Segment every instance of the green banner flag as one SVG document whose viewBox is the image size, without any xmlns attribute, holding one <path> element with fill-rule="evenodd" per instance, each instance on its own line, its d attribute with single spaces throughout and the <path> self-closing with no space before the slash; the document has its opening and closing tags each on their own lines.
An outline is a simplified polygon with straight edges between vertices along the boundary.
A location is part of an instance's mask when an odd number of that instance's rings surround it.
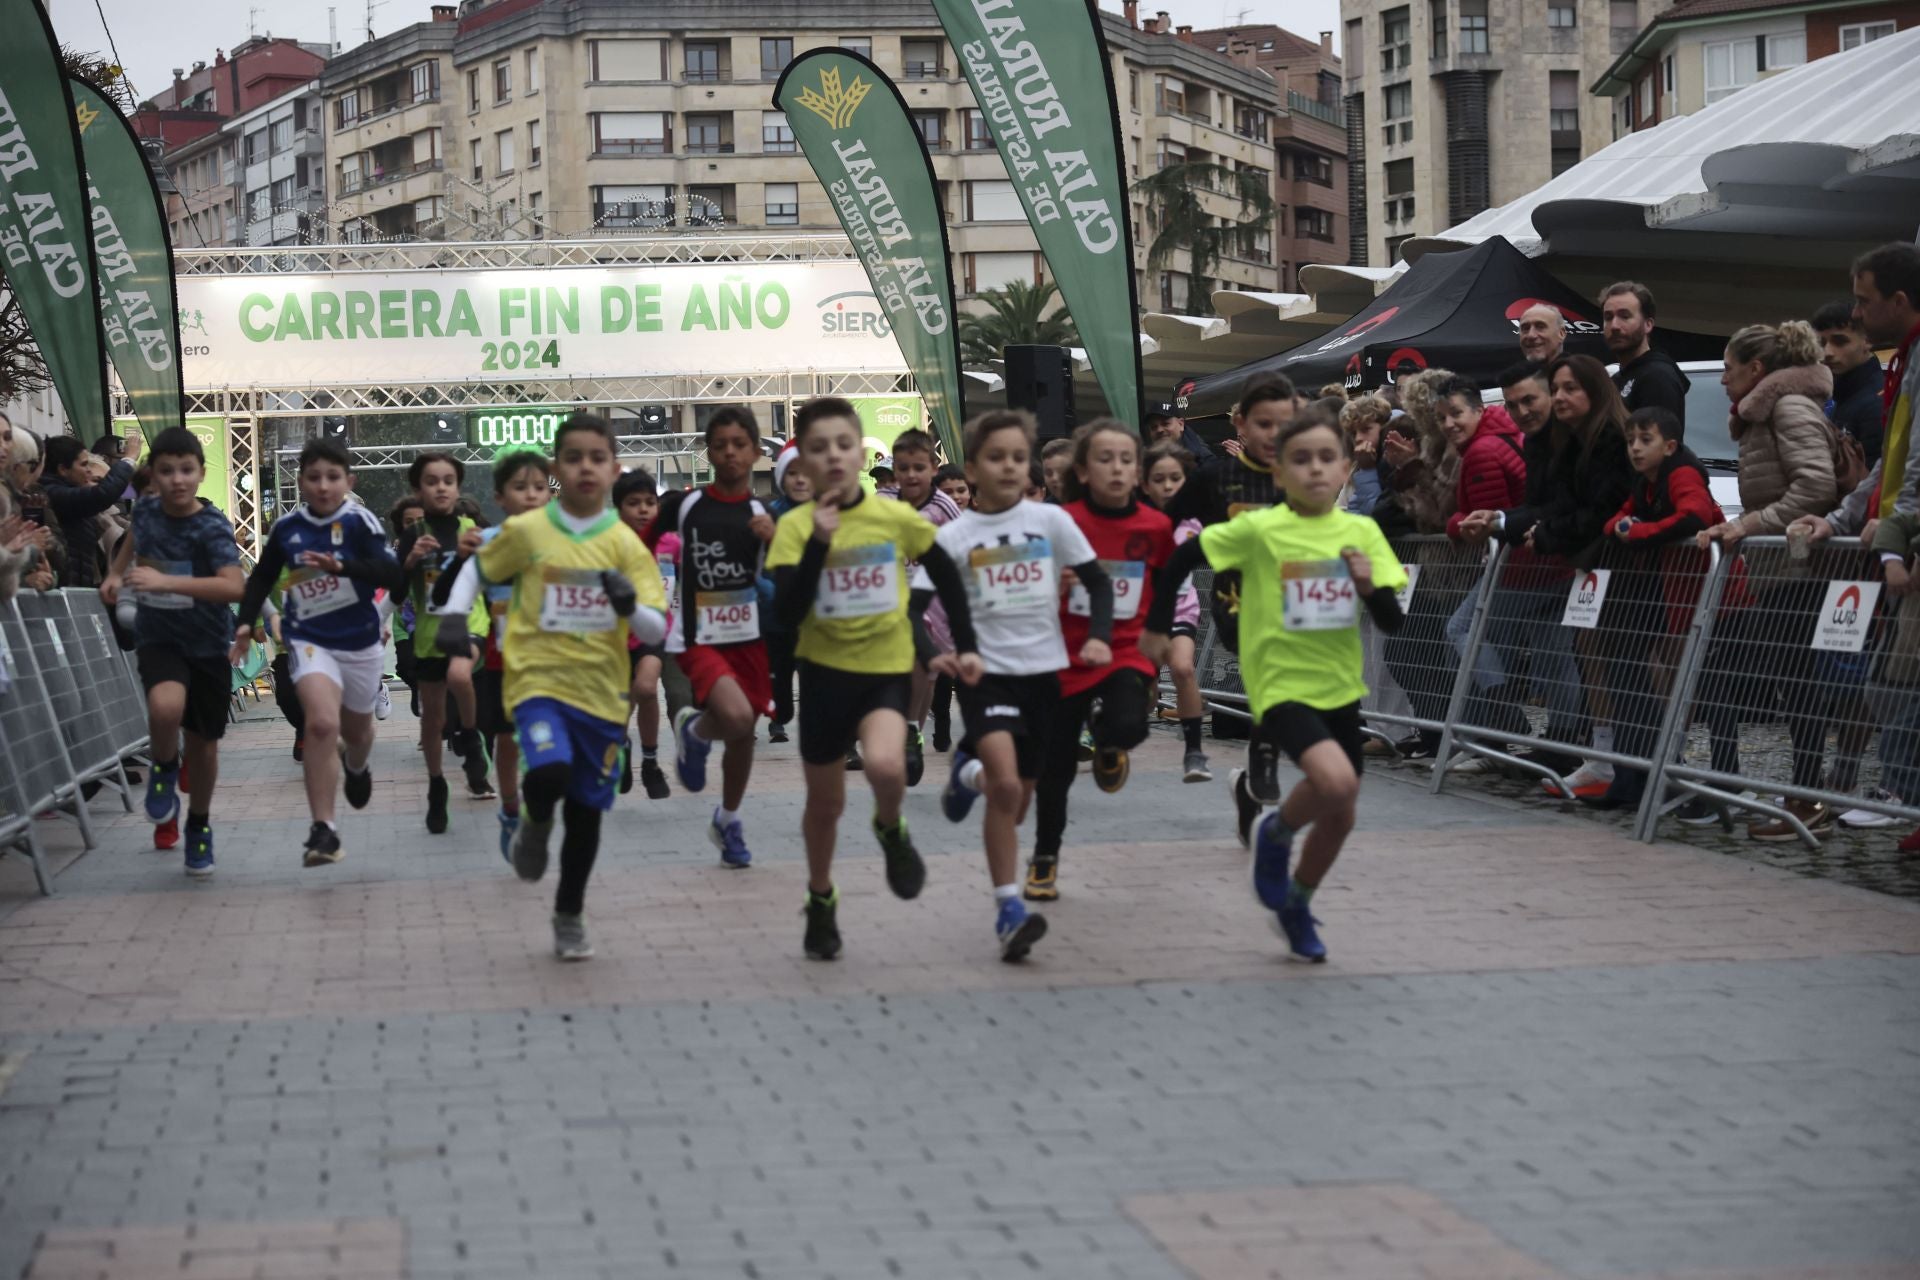
<svg viewBox="0 0 1920 1280">
<path fill-rule="evenodd" d="M 85 82 L 69 76 L 88 180 L 99 287 L 99 311 L 109 356 L 128 395 L 133 413 L 148 440 L 161 430 L 181 423 L 183 394 L 172 256 L 162 200 L 132 126 L 113 104 Z"/>
<path fill-rule="evenodd" d="M 1138 426 L 1141 409 L 1137 295 L 1129 211 L 1111 66 L 1095 0 L 933 0 L 933 5 L 959 59 L 1066 305 L 1113 416 Z"/>
<path fill-rule="evenodd" d="M 108 407 L 103 331 L 94 286 L 96 270 L 89 203 L 80 163 L 80 146 L 70 98 L 51 27 L 37 0 L 0 0 L 0 103 L 0 272 L 20 305 L 76 436 L 89 441 L 107 429 Z"/>
<path fill-rule="evenodd" d="M 930 158 L 897 87 L 869 60 L 842 49 L 824 48 L 807 52 L 786 66 L 773 95 L 856 250 L 950 461 L 961 460 L 960 427 L 964 412 L 958 336 L 948 241 Z"/>
</svg>

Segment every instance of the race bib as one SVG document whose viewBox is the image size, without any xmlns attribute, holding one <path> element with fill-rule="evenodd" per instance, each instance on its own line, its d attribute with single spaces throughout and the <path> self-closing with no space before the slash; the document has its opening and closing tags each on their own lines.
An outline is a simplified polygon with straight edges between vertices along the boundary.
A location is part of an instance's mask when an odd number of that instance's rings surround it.
<svg viewBox="0 0 1920 1280">
<path fill-rule="evenodd" d="M 1099 561 L 1111 578 L 1113 594 L 1113 617 L 1115 621 L 1129 620 L 1137 616 L 1144 593 L 1146 566 L 1143 561 Z M 1076 582 L 1069 594 L 1068 612 L 1076 616 L 1090 616 L 1090 597 L 1085 588 Z"/>
<path fill-rule="evenodd" d="M 138 598 L 139 607 L 164 610 L 184 610 L 192 608 L 195 602 L 188 596 L 171 592 L 139 592 Z M 193 568 L 190 561 L 168 561 L 142 557 L 137 561 L 141 565 L 171 576 L 192 576 Z"/>
<path fill-rule="evenodd" d="M 899 564 L 893 543 L 887 543 L 829 551 L 821 575 L 813 611 L 821 619 L 847 619 L 882 615 L 897 611 L 900 605 Z"/>
<path fill-rule="evenodd" d="M 1358 618 L 1357 597 L 1344 559 L 1334 559 L 1283 563 L 1281 570 L 1283 597 L 1283 625 L 1285 630 L 1298 632 L 1340 630 L 1356 627 Z"/>
<path fill-rule="evenodd" d="M 704 645 L 725 645 L 749 642 L 759 638 L 758 601 L 755 590 L 749 587 L 729 592 L 698 592 L 695 597 L 696 620 L 695 642 Z"/>
<path fill-rule="evenodd" d="M 1037 539 L 1014 545 L 975 548 L 969 555 L 969 566 L 972 573 L 975 605 L 981 612 L 998 612 L 1037 608 L 1050 609 L 1057 607 L 1057 581 L 1049 539 Z"/>
<path fill-rule="evenodd" d="M 580 634 L 611 632 L 617 627 L 618 621 L 597 570 L 548 567 L 543 570 L 540 625 L 541 631 Z"/>
<path fill-rule="evenodd" d="M 308 621 L 358 604 L 358 595 L 349 582 L 336 575 L 301 569 L 288 578 L 287 597 L 292 607 L 293 616 L 300 621 Z"/>
</svg>

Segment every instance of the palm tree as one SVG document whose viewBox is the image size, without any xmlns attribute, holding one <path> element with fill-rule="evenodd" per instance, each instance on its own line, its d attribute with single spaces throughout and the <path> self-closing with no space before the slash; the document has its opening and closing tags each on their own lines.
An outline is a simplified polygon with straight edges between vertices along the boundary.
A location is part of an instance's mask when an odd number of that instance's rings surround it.
<svg viewBox="0 0 1920 1280">
<path fill-rule="evenodd" d="M 1276 210 L 1268 186 L 1271 176 L 1259 170 L 1234 170 L 1213 162 L 1195 161 L 1172 164 L 1134 182 L 1134 190 L 1145 197 L 1148 219 L 1158 229 L 1148 250 L 1149 267 L 1161 270 L 1174 253 L 1184 248 L 1190 253 L 1191 279 L 1188 294 L 1189 314 L 1200 314 L 1211 291 L 1210 269 L 1221 259 L 1224 250 L 1244 233 L 1272 227 Z M 1240 217 L 1232 224 L 1218 224 L 1200 203 L 1199 188 L 1220 192 L 1238 201 Z"/>
<path fill-rule="evenodd" d="M 1036 345 L 1075 346 L 1080 342 L 1073 319 L 1062 309 L 1047 314 L 1058 292 L 1052 280 L 1036 286 L 1016 279 L 1005 286 L 981 291 L 976 297 L 990 309 L 984 314 L 963 314 L 959 328 L 963 366 L 979 368 L 1000 360 L 1006 345 Z"/>
</svg>

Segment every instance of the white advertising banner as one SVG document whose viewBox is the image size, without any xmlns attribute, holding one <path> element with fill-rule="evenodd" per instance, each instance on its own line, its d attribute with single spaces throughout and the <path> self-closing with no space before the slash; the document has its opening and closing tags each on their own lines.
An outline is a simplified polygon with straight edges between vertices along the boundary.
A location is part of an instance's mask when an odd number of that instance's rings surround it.
<svg viewBox="0 0 1920 1280">
<path fill-rule="evenodd" d="M 819 370 L 905 371 L 886 317 L 858 263 L 836 262 L 375 272 L 301 275 L 181 276 L 178 283 L 185 384 L 193 389 L 232 386 L 313 387 L 348 384 L 443 382 L 517 382 L 548 379 Z"/>
</svg>

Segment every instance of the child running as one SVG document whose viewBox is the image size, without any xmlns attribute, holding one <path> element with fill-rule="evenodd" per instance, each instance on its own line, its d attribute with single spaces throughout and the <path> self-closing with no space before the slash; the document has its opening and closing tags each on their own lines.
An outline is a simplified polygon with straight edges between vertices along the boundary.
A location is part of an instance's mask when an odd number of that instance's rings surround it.
<svg viewBox="0 0 1920 1280">
<path fill-rule="evenodd" d="M 1051 717 L 1049 738 L 1043 741 L 1035 842 L 1025 887 L 1027 900 L 1057 900 L 1057 869 L 1067 818 L 1068 793 L 1077 775 L 1076 749 L 1084 727 L 1092 731 L 1094 783 L 1104 792 L 1115 793 L 1125 785 L 1130 771 L 1129 751 L 1145 739 L 1157 665 L 1142 656 L 1137 646 L 1156 575 L 1173 554 L 1172 526 L 1163 513 L 1135 501 L 1139 478 L 1138 439 L 1129 428 L 1110 418 L 1082 425 L 1072 436 L 1071 465 L 1062 482 L 1065 512 L 1084 535 L 1113 583 L 1111 662 L 1098 666 L 1069 664 L 1059 672 L 1060 703 Z M 1061 605 L 1059 620 L 1068 653 L 1080 652 L 1090 633 L 1088 594 L 1076 583 Z"/>
<path fill-rule="evenodd" d="M 667 493 L 644 537 L 650 550 L 668 533 L 678 536 L 683 555 L 676 625 L 666 644 L 690 682 L 693 702 L 674 716 L 676 767 L 683 788 L 696 794 L 705 788 L 708 756 L 715 741 L 724 742 L 721 803 L 714 811 L 708 832 L 725 866 L 740 869 L 752 863 L 739 811 L 751 776 L 756 721 L 773 710 L 768 652 L 762 637 L 757 583 L 765 548 L 776 532 L 773 517 L 751 493 L 753 466 L 760 455 L 758 426 L 748 409 L 727 406 L 712 415 L 705 430 L 706 451 L 716 479 L 704 488 Z"/>
<path fill-rule="evenodd" d="M 415 616 L 413 604 L 403 591 L 386 593 L 381 607 L 384 617 L 389 619 L 394 639 L 396 674 L 409 691 L 411 712 L 417 718 L 420 712 L 412 633 Z M 392 507 L 389 517 L 389 530 L 396 545 L 410 526 L 424 518 L 425 513 L 418 496 L 410 493 L 401 497 Z"/>
<path fill-rule="evenodd" d="M 230 662 L 239 667 L 259 632 L 259 620 L 270 593 L 285 579 L 280 632 L 288 659 L 288 676 L 303 718 L 306 749 L 303 767 L 312 823 L 304 847 L 302 865 L 309 868 L 337 863 L 344 855 L 336 824 L 336 789 L 344 767 L 344 791 L 351 808 L 363 810 L 371 797 L 373 781 L 369 761 L 375 734 L 373 719 L 386 663 L 376 591 L 402 589 L 405 577 L 376 515 L 348 498 L 355 480 L 349 452 L 341 441 L 324 437 L 308 441 L 298 459 L 298 483 L 303 502 L 274 523 L 247 583 Z"/>
<path fill-rule="evenodd" d="M 1394 632 L 1403 620 L 1395 591 L 1407 583 L 1406 573 L 1374 521 L 1337 508 L 1350 465 L 1341 431 L 1322 417 L 1309 415 L 1279 430 L 1276 453 L 1288 505 L 1212 526 L 1179 547 L 1162 573 L 1141 647 L 1151 659 L 1164 658 L 1177 587 L 1196 568 L 1241 572 L 1240 661 L 1255 729 L 1249 759 L 1255 793 L 1279 794 L 1275 751 L 1284 751 L 1305 776 L 1258 828 L 1252 862 L 1255 895 L 1275 916 L 1294 959 L 1322 964 L 1327 956 L 1310 905 L 1353 825 L 1363 759 L 1359 702 L 1365 695 L 1359 622 L 1361 603 L 1381 631 Z M 1299 865 L 1290 878 L 1288 865 L 1294 836 L 1306 828 Z"/>
<path fill-rule="evenodd" d="M 231 688 L 229 657 L 234 629 L 230 606 L 240 601 L 245 587 L 232 525 L 219 508 L 197 496 L 205 477 L 204 451 L 198 439 L 182 426 L 161 431 L 152 441 L 150 457 L 155 493 L 134 503 L 131 533 L 121 539 L 99 594 L 111 610 L 123 589 L 136 594 L 135 636 L 138 666 L 147 697 L 152 764 L 145 800 L 146 815 L 158 826 L 178 819 L 182 761 L 178 746 L 183 729 L 189 776 L 185 853 L 185 874 L 198 878 L 213 875 L 215 858 L 209 810 L 218 779 L 218 746 L 227 726 Z"/>
<path fill-rule="evenodd" d="M 524 769 L 520 786 L 525 808 L 511 844 L 511 862 L 520 878 L 534 883 L 544 876 L 557 809 L 565 818 L 553 919 L 555 956 L 565 961 L 585 960 L 594 954 L 584 920 L 584 891 L 598 851 L 602 815 L 615 801 L 615 782 L 630 712 L 627 642 L 630 629 L 648 643 L 665 635 L 664 591 L 651 557 L 607 506 L 618 471 L 616 436 L 604 419 L 576 412 L 556 432 L 554 468 L 560 483 L 558 500 L 511 517 L 476 552 L 480 578 L 512 587 L 504 648 L 504 695 L 516 727 Z M 456 596 L 437 619 L 451 643 L 462 641 L 466 614 Z"/>
<path fill-rule="evenodd" d="M 800 749 L 807 789 L 803 826 L 810 875 L 803 949 L 809 957 L 830 961 L 842 950 L 832 869 L 838 826 L 845 805 L 846 753 L 858 741 L 875 805 L 872 829 L 884 852 L 888 885 L 902 900 L 917 897 L 925 881 L 925 865 L 913 845 L 901 808 L 909 776 L 907 712 L 915 658 L 908 578 L 916 560 L 934 582 L 959 636 L 959 654 L 931 656 L 932 669 L 976 682 L 981 673 L 962 581 L 951 559 L 935 544 L 936 528 L 907 504 L 865 495 L 859 477 L 863 429 L 852 403 L 825 396 L 803 405 L 795 416 L 795 440 L 815 498 L 782 515 L 767 562 L 776 574 L 776 613 L 797 635 L 796 666 L 800 690 Z"/>
<path fill-rule="evenodd" d="M 631 689 L 641 749 L 640 780 L 646 796 L 657 801 L 672 794 L 657 757 L 660 722 L 659 694 L 665 662 L 669 660 L 661 643 L 642 644 L 635 635 L 629 638 Z M 613 489 L 615 507 L 623 523 L 637 535 L 643 535 L 659 509 L 658 481 L 644 466 L 622 472 Z M 666 594 L 668 627 L 671 631 L 678 539 L 668 534 L 655 549 L 657 566 Z M 624 757 L 620 792 L 625 793 L 632 789 L 631 741 Z"/>
<path fill-rule="evenodd" d="M 959 518 L 962 509 L 936 486 L 936 445 L 933 437 L 921 429 L 903 431 L 893 443 L 894 488 L 877 490 L 880 496 L 901 500 L 937 528 Z M 924 663 L 916 662 L 912 679 L 912 697 L 908 715 L 907 786 L 917 786 L 924 773 L 924 724 L 932 704 L 934 677 Z M 943 605 L 937 600 L 929 604 L 921 620 L 935 652 L 949 652 L 953 646 Z M 915 581 L 912 586 L 930 590 L 931 582 Z"/>
<path fill-rule="evenodd" d="M 951 748 L 951 716 L 954 682 L 950 676 L 936 676 L 933 683 L 930 708 L 933 719 L 932 747 L 936 752 L 945 753 Z M 951 499 L 959 511 L 963 512 L 971 506 L 972 492 L 963 467 L 956 464 L 943 464 L 935 474 L 935 486 Z"/>
<path fill-rule="evenodd" d="M 976 686 L 959 690 L 966 735 L 956 750 L 941 805 L 950 822 L 963 820 L 982 791 L 988 796 L 982 834 L 997 907 L 996 929 L 1004 961 L 1022 961 L 1046 931 L 1045 917 L 1028 911 L 1021 900 L 1017 827 L 1031 801 L 1062 693 L 1059 672 L 1069 664 L 1060 616 L 1060 568 L 1071 567 L 1087 597 L 1087 636 L 1074 656 L 1084 667 L 1105 668 L 1112 662 L 1113 584 L 1079 526 L 1060 507 L 1024 500 L 1037 428 L 1033 416 L 1023 410 L 986 412 L 964 427 L 965 464 L 976 494 L 973 509 L 939 531 L 937 545 L 964 570 L 973 624 L 986 673 Z"/>
<path fill-rule="evenodd" d="M 1195 661 L 1199 618 L 1198 594 L 1190 581 L 1183 582 L 1175 607 L 1167 665 L 1175 690 L 1176 708 L 1184 739 L 1183 782 L 1204 783 L 1214 779 L 1201 741 L 1206 705 L 1200 690 Z M 1177 442 L 1161 441 L 1147 449 L 1142 494 L 1151 505 L 1163 512 L 1188 481 L 1195 468 L 1194 456 Z M 1173 529 L 1176 544 L 1184 542 L 1201 531 L 1201 521 L 1189 517 Z"/>
</svg>

